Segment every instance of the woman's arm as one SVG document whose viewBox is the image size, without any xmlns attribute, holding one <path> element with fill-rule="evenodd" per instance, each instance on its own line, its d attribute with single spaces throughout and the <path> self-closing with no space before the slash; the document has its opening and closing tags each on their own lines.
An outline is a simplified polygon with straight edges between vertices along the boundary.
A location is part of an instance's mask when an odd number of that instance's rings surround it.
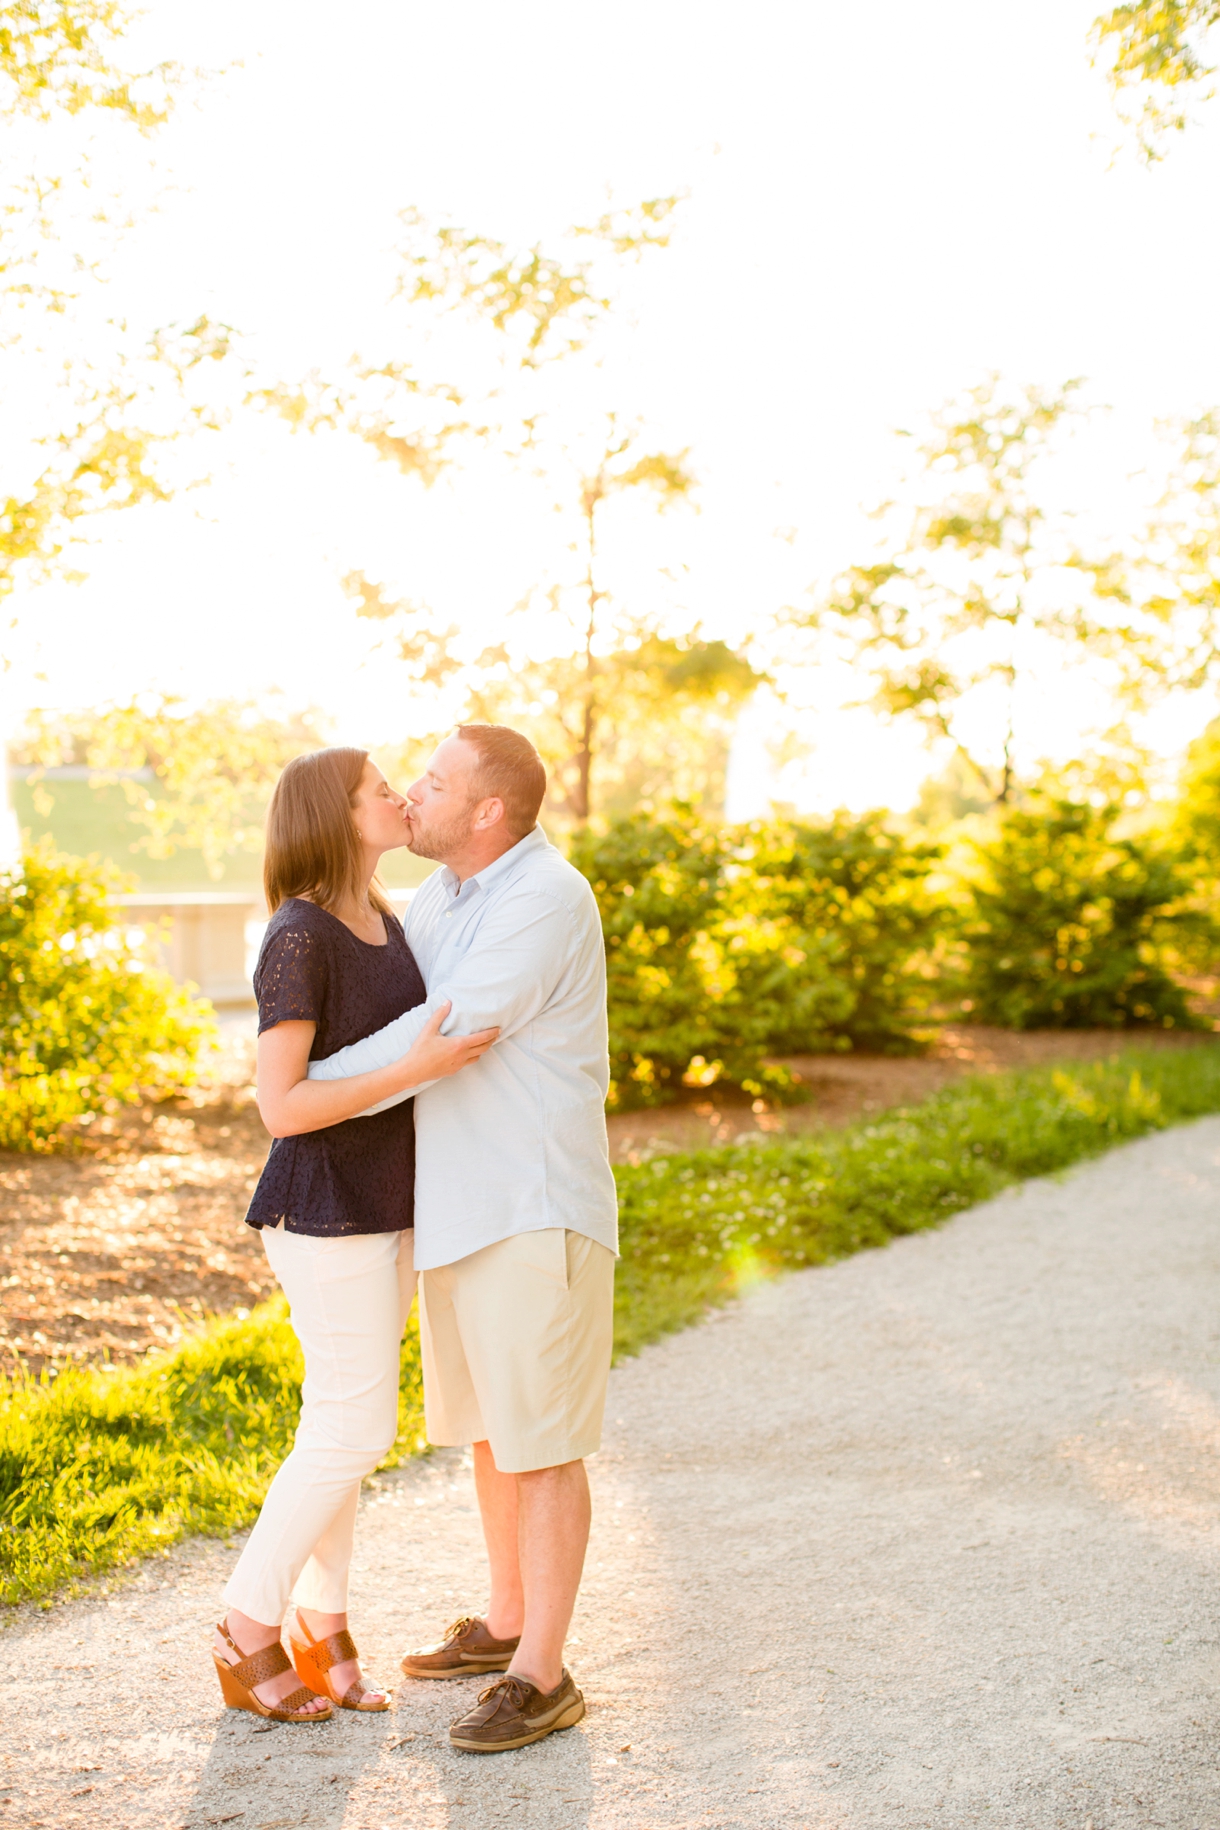
<svg viewBox="0 0 1220 1830">
<path fill-rule="evenodd" d="M 308 1080 L 309 1055 L 317 1027 L 313 1021 L 285 1020 L 264 1031 L 258 1038 L 257 1104 L 263 1123 L 274 1138 L 288 1137 L 327 1128 L 366 1111 L 380 1101 L 423 1083 L 452 1075 L 471 1062 L 480 1058 L 498 1037 L 499 1029 L 486 1029 L 467 1036 L 442 1036 L 438 1031 L 451 1006 L 447 1003 L 435 1010 L 407 1054 L 386 1067 L 341 1080 L 324 1082 Z"/>
</svg>

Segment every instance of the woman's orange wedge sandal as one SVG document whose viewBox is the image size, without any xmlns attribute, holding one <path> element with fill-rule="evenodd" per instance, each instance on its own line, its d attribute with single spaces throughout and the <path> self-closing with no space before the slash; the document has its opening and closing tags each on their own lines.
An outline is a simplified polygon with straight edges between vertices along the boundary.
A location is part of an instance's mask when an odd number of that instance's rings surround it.
<svg viewBox="0 0 1220 1830">
<path fill-rule="evenodd" d="M 213 1656 L 226 1706 L 246 1710 L 260 1716 L 284 1722 L 319 1722 L 329 1720 L 333 1713 L 329 1705 L 323 1709 L 308 1707 L 317 1701 L 312 1688 L 301 1687 L 291 1692 L 277 1705 L 265 1705 L 254 1693 L 255 1686 L 293 1668 L 281 1644 L 277 1643 L 245 1656 L 227 1631 L 227 1621 L 218 1625 L 217 1630 L 237 1657 L 237 1663 L 230 1664 L 213 1649 Z"/>
<path fill-rule="evenodd" d="M 338 1707 L 368 1713 L 375 1713 L 390 1709 L 388 1693 L 365 1686 L 360 1679 L 355 1680 L 342 1696 L 337 1695 L 329 1675 L 333 1666 L 349 1660 L 356 1661 L 359 1655 L 350 1633 L 345 1629 L 320 1640 L 315 1639 L 298 1611 L 296 1624 L 309 1643 L 303 1643 L 294 1635 L 290 1636 L 293 1660 L 297 1673 L 314 1694 L 325 1697 Z"/>
</svg>

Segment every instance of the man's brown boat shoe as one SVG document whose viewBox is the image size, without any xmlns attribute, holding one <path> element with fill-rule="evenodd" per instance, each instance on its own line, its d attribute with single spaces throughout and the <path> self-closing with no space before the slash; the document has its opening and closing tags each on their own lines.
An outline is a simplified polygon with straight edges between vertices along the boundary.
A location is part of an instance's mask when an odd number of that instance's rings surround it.
<svg viewBox="0 0 1220 1830">
<path fill-rule="evenodd" d="M 443 1640 L 433 1645 L 406 1653 L 401 1661 L 401 1668 L 408 1677 L 424 1679 L 445 1679 L 505 1671 L 519 1645 L 519 1636 L 504 1640 L 493 1638 L 481 1617 L 465 1615 L 447 1628 Z"/>
<path fill-rule="evenodd" d="M 559 1685 L 551 1693 L 544 1693 L 526 1679 L 515 1676 L 502 1676 L 480 1693 L 477 1706 L 451 1724 L 449 1739 L 453 1747 L 468 1751 L 486 1753 L 511 1750 L 538 1741 L 553 1732 L 573 1726 L 585 1716 L 584 1697 L 565 1668 Z"/>
</svg>

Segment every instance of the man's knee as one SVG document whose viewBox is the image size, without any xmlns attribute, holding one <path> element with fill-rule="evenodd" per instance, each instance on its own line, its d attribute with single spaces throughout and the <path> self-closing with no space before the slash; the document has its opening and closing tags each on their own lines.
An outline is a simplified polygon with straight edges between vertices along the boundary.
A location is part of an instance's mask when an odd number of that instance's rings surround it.
<svg viewBox="0 0 1220 1830">
<path fill-rule="evenodd" d="M 573 1477 L 575 1471 L 584 1471 L 584 1460 L 579 1458 L 574 1460 L 542 1468 L 518 1472 L 516 1478 L 520 1482 L 538 1485 L 558 1484 Z"/>
</svg>

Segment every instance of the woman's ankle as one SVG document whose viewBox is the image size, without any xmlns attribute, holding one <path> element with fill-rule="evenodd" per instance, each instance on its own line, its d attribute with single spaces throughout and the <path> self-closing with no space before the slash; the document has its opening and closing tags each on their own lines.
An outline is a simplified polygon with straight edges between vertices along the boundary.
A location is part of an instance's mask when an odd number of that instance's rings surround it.
<svg viewBox="0 0 1220 1830">
<path fill-rule="evenodd" d="M 260 1622 L 243 1614 L 240 1610 L 231 1609 L 221 1623 L 222 1637 L 226 1634 L 242 1650 L 248 1653 L 260 1650 L 277 1642 L 281 1635 L 281 1626 Z"/>
<path fill-rule="evenodd" d="M 325 1611 L 297 1605 L 296 1615 L 314 1638 L 326 1638 L 332 1634 L 346 1630 L 348 1623 L 347 1612 Z"/>
</svg>

